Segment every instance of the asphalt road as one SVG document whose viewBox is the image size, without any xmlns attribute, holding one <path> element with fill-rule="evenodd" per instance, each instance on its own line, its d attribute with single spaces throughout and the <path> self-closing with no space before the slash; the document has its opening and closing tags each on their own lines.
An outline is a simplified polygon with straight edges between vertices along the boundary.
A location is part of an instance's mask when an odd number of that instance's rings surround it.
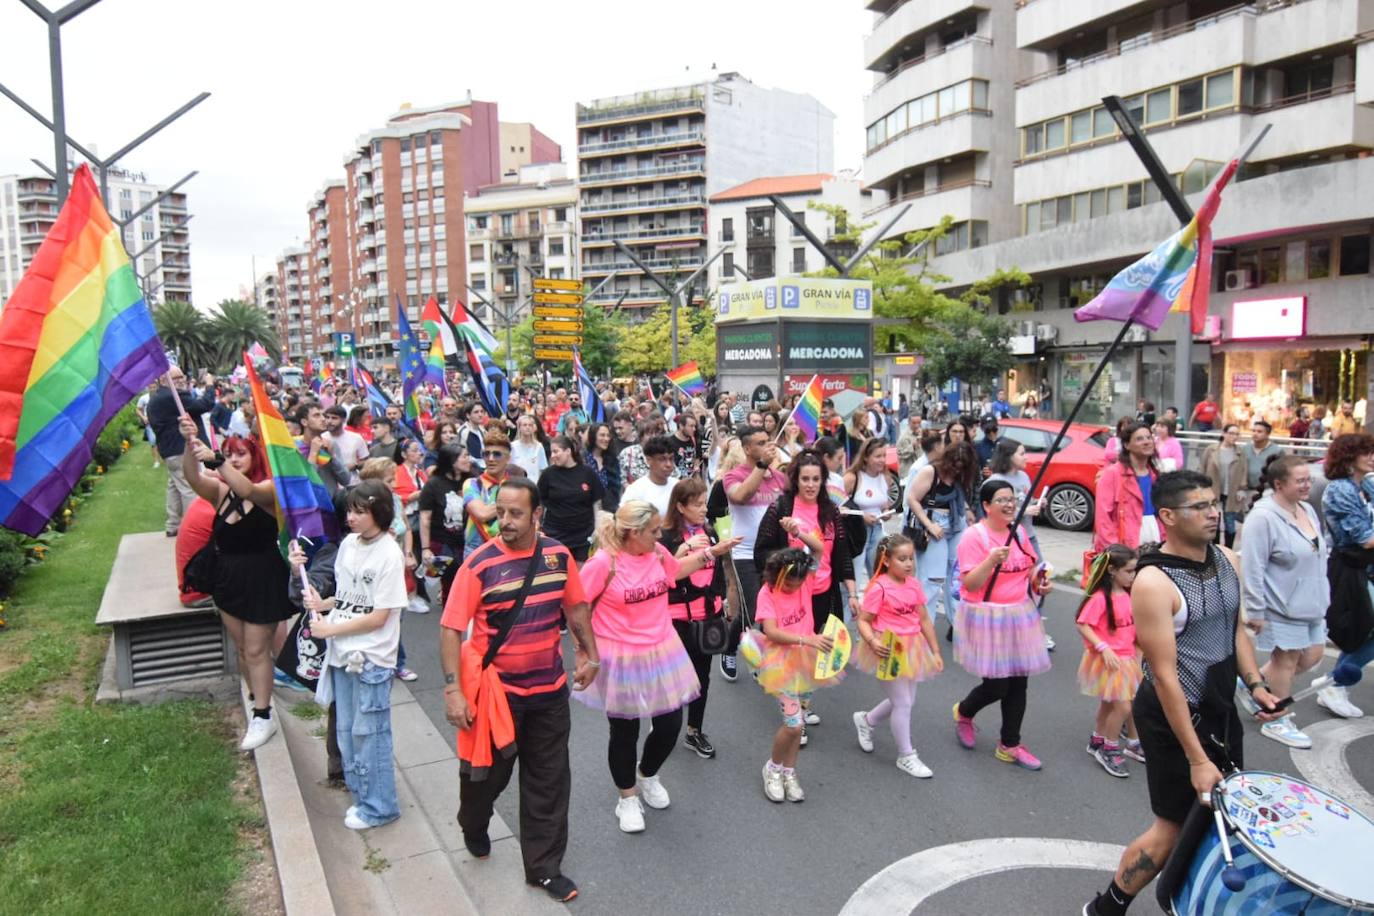
<svg viewBox="0 0 1374 916">
<path fill-rule="evenodd" d="M 772 804 L 762 795 L 760 771 L 779 720 L 776 704 L 745 675 L 733 684 L 713 676 L 704 729 L 719 751 L 716 760 L 702 760 L 680 744 L 659 775 L 673 798 L 669 810 L 646 812 L 648 830 L 636 836 L 620 833 L 613 813 L 616 795 L 605 761 L 607 726 L 604 716 L 573 701 L 571 841 L 564 869 L 583 889 L 573 908 L 584 914 L 837 914 L 864 881 L 891 864 L 920 851 L 964 841 L 1003 837 L 1064 838 L 1125 845 L 1150 823 L 1143 767 L 1134 763 L 1130 779 L 1111 778 L 1085 752 L 1096 702 L 1078 693 L 1074 677 L 1081 650 L 1071 622 L 1078 597 L 1056 592 L 1047 601 L 1047 627 L 1060 644 L 1052 671 L 1032 679 L 1023 740 L 1046 764 L 1037 774 L 998 762 L 993 755 L 999 718 L 995 706 L 981 713 L 978 749 L 967 752 L 955 742 L 950 709 L 976 681 L 953 663 L 946 643 L 946 672 L 920 687 L 913 723 L 914 746 L 936 776 L 920 781 L 895 769 L 895 749 L 886 727 L 875 730 L 876 752 L 865 755 L 857 746 L 850 716 L 883 698 L 874 678 L 856 672 L 815 698 L 822 723 L 812 728 L 797 769 L 808 796 L 804 804 Z M 885 913 L 962 914 L 1077 914 L 1085 900 L 1106 885 L 1109 873 L 1068 867 L 1026 867 L 964 882 L 928 898 L 918 907 L 885 908 Z M 422 677 L 410 686 L 422 708 L 447 736 L 454 733 L 444 719 L 437 642 L 438 614 L 405 615 L 403 633 L 411 665 Z M 1289 749 L 1263 737 L 1250 725 L 1246 742 L 1247 766 L 1297 774 Z M 1359 784 L 1374 792 L 1374 738 L 1361 738 L 1350 746 L 1346 758 Z M 497 805 L 508 825 L 518 825 L 515 783 Z M 1352 690 L 1352 700 L 1374 714 L 1373 677 Z M 1310 698 L 1297 708 L 1300 726 L 1329 718 Z M 1151 890 L 1132 912 L 1158 913 Z"/>
</svg>

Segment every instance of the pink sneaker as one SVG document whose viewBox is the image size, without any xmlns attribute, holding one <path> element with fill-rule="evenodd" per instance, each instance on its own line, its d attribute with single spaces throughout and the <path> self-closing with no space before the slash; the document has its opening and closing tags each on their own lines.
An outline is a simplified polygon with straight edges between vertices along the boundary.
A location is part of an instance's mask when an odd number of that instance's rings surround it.
<svg viewBox="0 0 1374 916">
<path fill-rule="evenodd" d="M 1022 745 L 1009 748 L 999 743 L 994 754 L 998 760 L 1016 765 L 1029 770 L 1038 771 L 1043 767 L 1041 761 Z"/>
<path fill-rule="evenodd" d="M 953 715 L 956 727 L 956 735 L 960 744 L 967 749 L 974 749 L 976 742 L 977 727 L 972 719 L 962 716 L 959 711 L 959 706 L 957 702 L 953 708 Z"/>
</svg>

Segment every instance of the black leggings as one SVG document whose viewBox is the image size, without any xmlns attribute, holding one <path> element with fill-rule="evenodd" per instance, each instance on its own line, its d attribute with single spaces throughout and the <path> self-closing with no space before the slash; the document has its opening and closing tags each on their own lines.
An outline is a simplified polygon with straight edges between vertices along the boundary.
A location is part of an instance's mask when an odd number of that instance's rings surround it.
<svg viewBox="0 0 1374 916">
<path fill-rule="evenodd" d="M 700 683 L 700 695 L 688 704 L 687 723 L 690 729 L 700 731 L 703 723 L 709 685 L 709 681 L 712 664 L 712 656 L 699 652 L 688 637 L 688 621 L 673 619 L 673 625 L 693 665 Z"/>
<path fill-rule="evenodd" d="M 625 790 L 632 789 L 636 786 L 636 765 L 640 720 L 614 717 L 608 717 L 609 725 L 608 764 L 617 789 Z M 654 776 L 673 750 L 682 727 L 683 711 L 679 709 L 651 718 L 652 728 L 645 742 L 643 756 L 638 762 L 638 770 L 645 776 Z"/>
<path fill-rule="evenodd" d="M 980 684 L 974 687 L 958 706 L 961 717 L 973 718 L 981 710 L 995 702 L 1000 702 L 1002 715 L 1000 743 L 1009 748 L 1019 745 L 1021 740 L 1020 731 L 1027 705 L 1028 676 L 1017 676 L 1005 678 L 984 678 Z"/>
</svg>

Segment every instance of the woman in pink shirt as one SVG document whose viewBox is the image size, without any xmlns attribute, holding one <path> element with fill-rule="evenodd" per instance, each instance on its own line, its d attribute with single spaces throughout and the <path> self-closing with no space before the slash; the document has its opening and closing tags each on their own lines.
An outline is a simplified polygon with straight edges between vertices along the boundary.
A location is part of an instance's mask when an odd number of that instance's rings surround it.
<svg viewBox="0 0 1374 916">
<path fill-rule="evenodd" d="M 599 525 L 596 540 L 598 552 L 580 569 L 588 600 L 592 602 L 592 626 L 596 635 L 602 669 L 590 688 L 573 695 L 582 702 L 607 714 L 610 725 L 608 757 L 612 777 L 620 794 L 615 811 L 622 831 L 631 833 L 645 830 L 642 802 L 657 810 L 668 807 L 671 799 L 656 774 L 675 746 L 682 724 L 682 707 L 700 695 L 700 681 L 671 621 L 668 594 L 675 583 L 704 568 L 711 551 L 694 551 L 680 560 L 659 544 L 663 526 L 657 510 L 647 502 L 629 499 Z M 650 717 L 653 724 L 641 757 L 637 747 L 641 717 Z"/>
<path fill-rule="evenodd" d="M 992 479 L 983 484 L 979 494 L 985 519 L 967 530 L 957 549 L 963 595 L 954 625 L 954 657 L 969 672 L 983 679 L 953 710 L 959 744 L 970 750 L 975 746 L 977 729 L 972 719 L 985 707 L 999 701 L 1002 713 L 1001 739 L 995 751 L 997 759 L 1036 771 L 1043 765 L 1021 742 L 1020 730 L 1026 707 L 1028 677 L 1051 668 L 1041 618 L 1031 595 L 1046 594 L 1053 586 L 1046 580 L 1031 581 L 1038 562 L 1023 529 L 1008 543 L 1018 503 L 1010 482 Z M 998 570 L 995 583 L 991 582 L 994 569 Z"/>
</svg>

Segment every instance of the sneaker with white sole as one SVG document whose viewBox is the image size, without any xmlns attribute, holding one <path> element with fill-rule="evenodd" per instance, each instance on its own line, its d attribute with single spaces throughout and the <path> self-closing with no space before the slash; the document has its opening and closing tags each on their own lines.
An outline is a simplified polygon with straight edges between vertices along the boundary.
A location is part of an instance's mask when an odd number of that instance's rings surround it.
<svg viewBox="0 0 1374 916">
<path fill-rule="evenodd" d="M 805 794 L 794 769 L 793 771 L 783 771 L 782 778 L 785 800 L 789 802 L 804 802 Z"/>
<path fill-rule="evenodd" d="M 1119 746 L 1105 744 L 1093 753 L 1094 758 L 1107 773 L 1118 778 L 1127 778 L 1130 774 L 1126 766 Z"/>
<path fill-rule="evenodd" d="M 821 721 L 821 717 L 810 708 L 808 706 L 804 711 L 804 721 L 807 726 L 812 726 L 819 725 Z"/>
<path fill-rule="evenodd" d="M 719 666 L 722 677 L 728 682 L 735 682 L 737 679 L 737 661 L 735 655 L 722 654 L 720 657 Z"/>
<path fill-rule="evenodd" d="M 426 614 L 430 612 L 431 608 L 429 602 L 425 599 L 417 595 L 411 599 L 407 606 L 406 610 L 411 613 L 418 614 Z"/>
<path fill-rule="evenodd" d="M 396 677 L 402 681 L 411 682 L 418 680 L 419 674 L 408 668 L 403 667 L 396 669 Z"/>
<path fill-rule="evenodd" d="M 776 769 L 765 763 L 762 773 L 764 794 L 770 802 L 779 803 L 785 801 L 785 790 L 783 773 L 781 769 Z"/>
<path fill-rule="evenodd" d="M 666 809 L 670 804 L 670 797 L 657 775 L 647 777 L 637 773 L 637 786 L 643 802 L 653 809 Z"/>
<path fill-rule="evenodd" d="M 264 744 L 276 734 L 278 726 L 274 716 L 265 719 L 254 716 L 250 716 L 246 732 L 239 746 L 240 750 L 246 752 L 254 750 Z"/>
<path fill-rule="evenodd" d="M 638 796 L 619 797 L 615 810 L 620 830 L 626 833 L 636 833 L 645 831 L 645 822 L 643 808 Z"/>
<path fill-rule="evenodd" d="M 1045 647 L 1047 651 L 1053 652 L 1056 648 L 1056 644 L 1052 636 L 1047 633 L 1045 635 Z"/>
<path fill-rule="evenodd" d="M 356 805 L 350 805 L 347 809 L 345 813 L 345 818 L 355 817 L 356 819 L 358 809 Z"/>
<path fill-rule="evenodd" d="M 1131 740 L 1127 739 L 1121 746 L 1121 753 L 1126 757 L 1142 764 L 1146 763 L 1146 757 L 1142 746 L 1139 740 Z"/>
<path fill-rule="evenodd" d="M 855 711 L 852 718 L 856 731 L 858 743 L 862 751 L 870 754 L 874 749 L 872 734 L 873 730 L 871 725 L 867 720 L 865 711 Z"/>
<path fill-rule="evenodd" d="M 372 829 L 372 825 L 361 819 L 355 811 L 352 811 L 345 815 L 344 822 L 345 826 L 349 829 L 357 831 Z"/>
<path fill-rule="evenodd" d="M 925 779 L 933 777 L 933 771 L 923 763 L 917 754 L 915 752 L 898 757 L 896 761 L 896 768 L 914 777 Z"/>
<path fill-rule="evenodd" d="M 1291 715 L 1266 723 L 1259 729 L 1264 736 L 1292 748 L 1303 749 L 1311 749 L 1312 741 L 1310 737 L 1297 728 Z"/>
<path fill-rule="evenodd" d="M 803 723 L 800 739 L 800 747 L 806 747 L 809 741 L 809 739 L 806 726 Z"/>
<path fill-rule="evenodd" d="M 1317 704 L 1337 716 L 1344 718 L 1360 718 L 1364 715 L 1362 710 L 1351 703 L 1348 697 L 1346 688 L 1332 685 L 1320 689 L 1317 694 Z"/>
</svg>

